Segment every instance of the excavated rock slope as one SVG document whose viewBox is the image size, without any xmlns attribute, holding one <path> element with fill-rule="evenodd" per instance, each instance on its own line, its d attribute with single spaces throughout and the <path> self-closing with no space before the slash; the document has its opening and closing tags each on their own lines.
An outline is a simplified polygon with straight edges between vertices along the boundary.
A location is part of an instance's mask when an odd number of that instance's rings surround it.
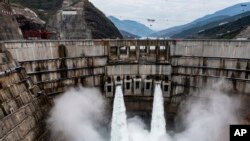
<svg viewBox="0 0 250 141">
<path fill-rule="evenodd" d="M 249 26 L 243 30 L 235 37 L 236 39 L 239 38 L 245 38 L 250 39 L 250 26 Z"/>
<path fill-rule="evenodd" d="M 119 31 L 109 19 L 99 10 L 91 3 L 87 0 L 81 0 L 80 2 L 72 3 L 74 2 L 68 0 L 64 0 L 64 2 L 61 9 L 57 11 L 57 13 L 50 18 L 48 23 L 48 27 L 49 31 L 53 32 L 55 36 L 52 38 L 59 39 L 98 39 L 109 38 L 113 39 L 118 38 L 122 38 L 122 36 Z"/>
<path fill-rule="evenodd" d="M 10 6 L 2 2 L 0 2 L 0 40 L 7 40 L 22 39 L 22 34 L 20 30 L 17 22 L 13 14 L 12 10 Z"/>
</svg>

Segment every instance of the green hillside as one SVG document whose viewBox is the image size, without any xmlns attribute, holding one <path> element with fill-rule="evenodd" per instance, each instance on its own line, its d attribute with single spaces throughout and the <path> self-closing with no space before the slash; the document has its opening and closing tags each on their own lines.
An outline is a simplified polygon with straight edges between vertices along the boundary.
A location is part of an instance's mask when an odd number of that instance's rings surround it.
<svg viewBox="0 0 250 141">
<path fill-rule="evenodd" d="M 235 21 L 227 23 L 227 24 L 220 25 L 209 29 L 207 29 L 199 33 L 199 36 L 204 38 L 221 39 L 230 39 L 234 38 L 243 30 L 249 26 L 250 26 L 250 15 L 245 17 L 244 17 Z"/>
</svg>

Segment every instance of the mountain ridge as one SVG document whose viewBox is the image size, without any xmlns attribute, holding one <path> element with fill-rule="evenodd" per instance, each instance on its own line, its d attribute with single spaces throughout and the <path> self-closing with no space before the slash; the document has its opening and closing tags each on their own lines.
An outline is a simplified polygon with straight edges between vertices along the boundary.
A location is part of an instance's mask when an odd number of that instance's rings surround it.
<svg viewBox="0 0 250 141">
<path fill-rule="evenodd" d="M 248 12 L 246 12 L 241 14 L 226 18 L 222 18 L 222 19 L 215 21 L 207 23 L 209 24 L 204 25 L 191 28 L 187 29 L 188 30 L 183 30 L 182 32 L 175 34 L 171 37 L 176 38 L 199 38 L 198 35 L 198 33 L 208 29 L 212 28 L 225 24 L 236 21 L 239 19 L 250 15 L 250 11 Z"/>
<path fill-rule="evenodd" d="M 120 31 L 124 31 L 141 37 L 146 37 L 151 34 L 155 32 L 154 31 L 145 25 L 136 21 L 130 20 L 121 20 L 113 16 L 108 16 L 108 17 Z"/>
<path fill-rule="evenodd" d="M 223 9 L 215 12 L 212 14 L 206 15 L 191 22 L 183 25 L 171 27 L 152 34 L 149 36 L 156 37 L 170 37 L 174 35 L 190 28 L 192 28 L 196 26 L 199 26 L 207 24 L 210 22 L 216 21 L 220 19 L 220 17 L 229 17 L 237 15 L 241 13 L 243 13 L 247 11 L 250 11 L 250 2 L 245 2 L 247 3 L 240 3 Z"/>
</svg>

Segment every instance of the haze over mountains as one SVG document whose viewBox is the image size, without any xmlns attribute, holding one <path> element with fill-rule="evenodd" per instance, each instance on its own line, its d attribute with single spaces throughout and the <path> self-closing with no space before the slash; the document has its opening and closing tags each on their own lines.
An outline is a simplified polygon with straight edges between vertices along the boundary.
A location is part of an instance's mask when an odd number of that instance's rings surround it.
<svg viewBox="0 0 250 141">
<path fill-rule="evenodd" d="M 127 33 L 133 34 L 137 36 L 144 37 L 146 37 L 151 34 L 155 32 L 154 31 L 148 27 L 143 24 L 140 23 L 132 20 L 121 20 L 113 16 L 109 16 L 108 18 L 112 21 L 119 30 Z"/>
<path fill-rule="evenodd" d="M 213 14 L 207 15 L 203 17 L 193 21 L 193 22 L 183 25 L 170 28 L 155 33 L 150 36 L 157 37 L 173 37 L 171 36 L 178 37 L 178 36 L 173 36 L 185 30 L 190 29 L 196 27 L 200 27 L 205 25 L 216 21 L 220 21 L 223 22 L 223 18 L 224 19 L 240 14 L 245 12 L 250 11 L 250 2 L 246 3 L 243 3 L 232 6 L 221 10 L 216 12 Z M 179 37 L 183 37 L 184 36 L 180 36 Z"/>
<path fill-rule="evenodd" d="M 240 23 L 238 22 L 234 22 L 239 19 L 250 15 L 249 10 L 250 12 L 250 2 L 246 2 L 248 3 L 242 3 L 234 5 L 218 11 L 214 13 L 197 19 L 190 23 L 189 23 L 179 26 L 172 27 L 167 29 L 156 32 L 155 32 L 148 27 L 135 21 L 129 20 L 119 20 L 119 19 L 112 16 L 108 17 L 115 25 L 120 31 L 124 31 L 141 37 L 153 37 L 164 38 L 168 37 L 177 38 L 199 38 L 199 33 L 209 29 L 212 28 L 233 22 L 234 23 Z M 242 28 L 238 28 L 236 29 L 240 31 L 250 25 L 250 21 L 245 21 L 245 22 Z M 230 29 L 229 27 L 226 32 L 232 32 L 229 30 L 237 30 L 234 28 Z M 225 34 L 223 33 L 216 33 L 219 34 Z M 231 24 L 230 27 L 234 27 Z M 215 38 L 215 35 L 212 36 Z"/>
<path fill-rule="evenodd" d="M 201 30 L 200 32 L 193 32 L 193 34 L 189 33 L 189 36 L 192 38 L 197 38 L 220 39 L 224 39 L 241 38 L 241 39 L 245 38 L 245 39 L 249 38 L 250 33 L 249 30 L 245 30 L 248 29 L 250 26 L 250 12 L 248 12 L 238 15 L 225 19 L 225 21 L 229 21 L 230 22 L 225 22 L 217 25 L 210 28 L 206 28 L 205 30 Z M 183 31 L 182 33 L 174 35 L 174 36 L 178 37 L 184 36 L 182 35 L 186 33 L 189 31 Z M 241 32 L 245 32 L 244 34 Z M 217 23 L 219 22 L 214 22 Z M 237 36 L 240 35 L 242 36 Z M 191 30 L 193 30 L 192 28 Z"/>
</svg>

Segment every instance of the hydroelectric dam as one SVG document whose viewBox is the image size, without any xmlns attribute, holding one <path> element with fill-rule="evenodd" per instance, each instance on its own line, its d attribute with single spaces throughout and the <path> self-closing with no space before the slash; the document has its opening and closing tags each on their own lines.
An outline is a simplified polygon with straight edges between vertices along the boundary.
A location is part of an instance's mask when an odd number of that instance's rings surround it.
<svg viewBox="0 0 250 141">
<path fill-rule="evenodd" d="M 227 92 L 233 95 L 239 95 L 246 103 L 241 110 L 245 112 L 240 116 L 247 120 L 250 118 L 250 110 L 248 109 L 250 97 L 250 41 L 230 40 L 28 40 L 26 41 L 4 41 L 0 43 L 0 56 L 1 67 L 0 78 L 0 127 L 5 127 L 0 129 L 0 141 L 27 140 L 27 141 L 38 140 L 46 140 L 50 126 L 46 125 L 45 120 L 51 107 L 51 101 L 66 91 L 71 87 L 76 87 L 80 85 L 84 87 L 95 87 L 99 88 L 106 99 L 112 103 L 114 98 L 117 85 L 121 86 L 127 112 L 129 116 L 138 115 L 147 119 L 151 117 L 155 86 L 160 86 L 164 100 L 164 105 L 167 124 L 172 125 L 180 103 L 189 97 L 195 96 L 200 97 L 195 92 L 202 94 L 200 91 L 205 87 L 216 83 L 222 79 L 227 83 Z"/>
</svg>

